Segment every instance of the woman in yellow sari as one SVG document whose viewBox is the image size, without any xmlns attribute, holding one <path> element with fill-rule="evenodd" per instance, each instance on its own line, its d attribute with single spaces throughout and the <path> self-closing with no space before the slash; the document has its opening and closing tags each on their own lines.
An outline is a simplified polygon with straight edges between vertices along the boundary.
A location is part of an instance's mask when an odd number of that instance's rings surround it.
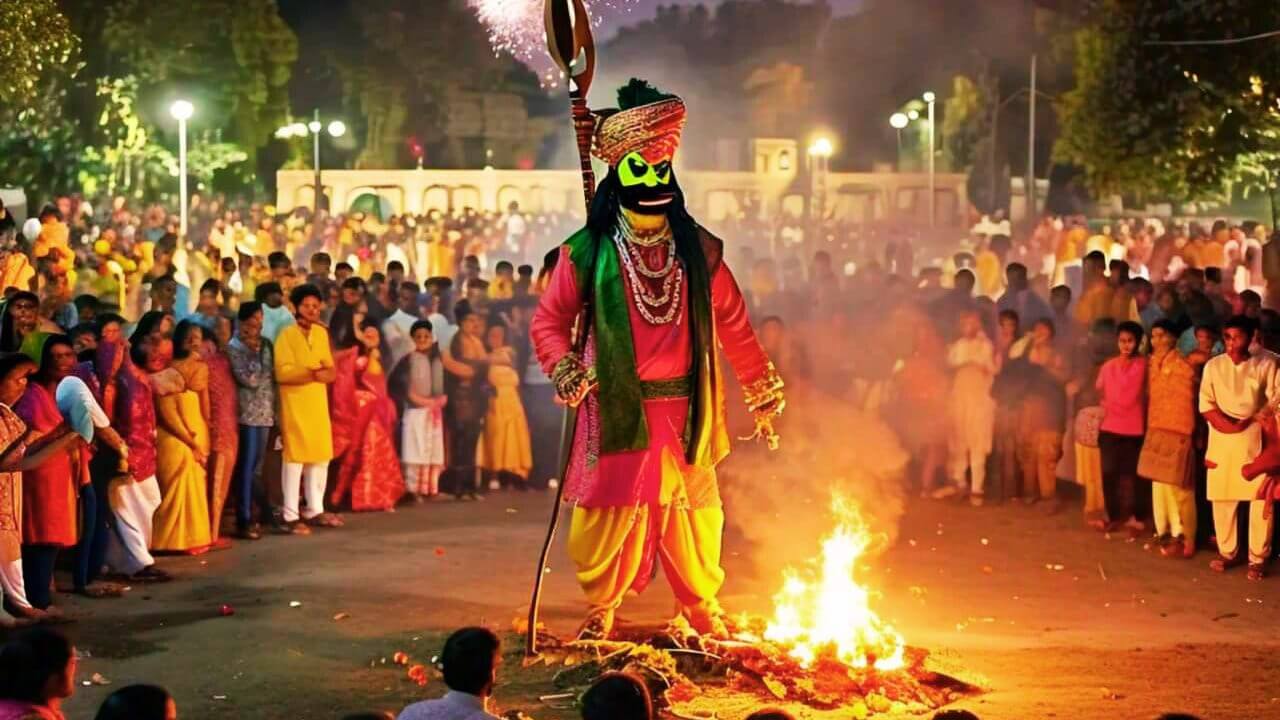
<svg viewBox="0 0 1280 720">
<path fill-rule="evenodd" d="M 206 465 L 210 448 L 208 428 L 201 412 L 199 395 L 187 387 L 181 372 L 169 366 L 173 355 L 173 344 L 170 340 L 160 339 L 153 342 L 147 353 L 149 371 L 155 398 L 157 418 L 157 479 L 161 489 L 162 501 L 154 516 L 152 546 L 154 550 L 198 554 L 208 551 L 211 541 L 206 485 Z"/>
<path fill-rule="evenodd" d="M 526 416 L 519 393 L 519 373 L 515 366 L 515 351 L 506 341 L 507 327 L 500 323 L 495 323 L 488 328 L 485 339 L 490 353 L 488 380 L 493 389 L 485 419 L 481 456 L 482 468 L 489 477 L 489 488 L 494 491 L 508 480 L 522 487 L 527 479 L 532 466 L 531 442 Z"/>
</svg>

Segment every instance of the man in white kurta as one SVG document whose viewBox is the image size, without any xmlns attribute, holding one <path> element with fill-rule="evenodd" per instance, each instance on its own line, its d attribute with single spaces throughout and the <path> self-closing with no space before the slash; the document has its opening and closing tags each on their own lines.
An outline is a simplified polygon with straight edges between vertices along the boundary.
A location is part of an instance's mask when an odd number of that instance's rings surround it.
<svg viewBox="0 0 1280 720">
<path fill-rule="evenodd" d="M 1256 498 L 1266 475 L 1246 479 L 1242 469 L 1262 452 L 1263 433 L 1254 417 L 1280 395 L 1280 365 L 1275 354 L 1263 350 L 1251 355 L 1249 347 L 1256 326 L 1251 319 L 1236 317 L 1227 322 L 1222 336 L 1226 352 L 1209 360 L 1204 368 L 1198 408 L 1210 426 L 1206 456 L 1207 476 L 1207 497 L 1212 503 L 1219 556 L 1210 566 L 1219 571 L 1238 564 L 1237 514 L 1240 502 L 1249 502 L 1248 558 L 1251 577 L 1260 577 L 1270 551 L 1272 520 L 1266 512 L 1267 502 Z"/>
<path fill-rule="evenodd" d="M 405 280 L 400 283 L 397 290 L 397 310 L 383 322 L 382 331 L 389 353 L 388 368 L 394 368 L 403 357 L 413 350 L 411 331 L 413 324 L 420 320 L 419 311 L 419 286 L 413 281 Z"/>
<path fill-rule="evenodd" d="M 986 461 L 992 449 L 995 417 L 995 406 L 991 391 L 995 370 L 994 347 L 982 329 L 981 319 L 976 311 L 965 311 L 960 316 L 961 337 L 948 346 L 947 363 L 954 373 L 948 407 L 950 431 L 948 446 L 951 484 L 933 493 L 935 499 L 944 499 L 964 492 L 966 469 L 970 479 L 970 497 L 973 504 L 981 504 L 984 492 Z"/>
</svg>

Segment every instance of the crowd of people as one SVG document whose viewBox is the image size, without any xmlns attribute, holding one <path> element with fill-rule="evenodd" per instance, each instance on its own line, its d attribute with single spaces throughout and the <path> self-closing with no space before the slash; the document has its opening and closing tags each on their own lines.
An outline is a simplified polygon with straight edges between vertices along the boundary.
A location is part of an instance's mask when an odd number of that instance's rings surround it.
<svg viewBox="0 0 1280 720">
<path fill-rule="evenodd" d="M 762 340 L 789 382 L 806 376 L 834 396 L 878 412 L 896 431 L 911 455 L 910 488 L 928 498 L 981 505 L 1016 500 L 1057 513 L 1069 491 L 1059 481 L 1070 480 L 1083 489 L 1085 521 L 1100 532 L 1124 532 L 1150 541 L 1166 557 L 1187 559 L 1210 548 L 1215 572 L 1246 564 L 1249 579 L 1264 578 L 1273 551 L 1271 501 L 1277 497 L 1270 475 L 1280 469 L 1280 441 L 1274 417 L 1280 405 L 1276 351 L 1280 351 L 1280 314 L 1271 303 L 1280 284 L 1280 245 L 1257 223 L 1169 226 L 1156 221 L 1125 221 L 1091 231 L 1082 218 L 1048 218 L 1014 241 L 990 221 L 979 224 L 959 252 L 915 272 L 895 247 L 845 277 L 825 250 L 815 254 L 803 284 L 789 284 L 772 259 L 756 261 L 749 286 L 751 307 L 765 317 Z"/>
<path fill-rule="evenodd" d="M 136 212 L 125 201 L 61 198 L 21 226 L 0 208 L 0 531 L 0 627 L 61 622 L 55 589 L 95 598 L 118 596 L 124 583 L 169 581 L 158 555 L 203 553 L 275 533 L 295 536 L 344 525 L 339 511 L 389 511 L 401 503 L 483 499 L 489 491 L 554 487 L 556 446 L 530 438 L 554 438 L 559 419 L 551 384 L 530 349 L 528 328 L 547 270 L 539 259 L 573 229 L 568 216 L 470 212 L 379 218 L 376 213 L 318 214 L 194 199 L 186 237 L 173 214 L 156 205 Z M 1247 564 L 1247 577 L 1262 579 L 1272 550 L 1271 473 L 1279 471 L 1280 333 L 1280 246 L 1256 223 L 1164 226 L 1159 221 L 1124 221 L 1092 230 L 1082 218 L 1048 218 L 1014 241 L 1006 223 L 983 222 L 949 257 L 933 259 L 917 239 L 875 234 L 847 238 L 831 227 L 803 243 L 784 225 L 731 253 L 762 342 L 789 384 L 806 384 L 883 417 L 911 452 L 910 488 L 926 497 L 981 505 L 1016 499 L 1058 513 L 1066 495 L 1063 479 L 1083 488 L 1085 521 L 1097 530 L 1154 537 L 1162 555 L 1183 559 L 1213 547 L 1215 571 Z M 455 707 L 406 711 L 402 717 L 457 717 L 482 711 L 470 698 L 456 698 Z M 73 570 L 68 587 L 53 582 L 60 554 Z"/>
<path fill-rule="evenodd" d="M 108 216 L 96 219 L 86 203 L 63 198 L 24 227 L 0 219 L 0 270 L 6 293 L 0 316 L 0 564 L 3 627 L 65 619 L 55 603 L 54 571 L 61 553 L 72 563 L 72 583 L 62 589 L 92 598 L 120 596 L 124 584 L 170 580 L 156 555 L 197 554 L 260 538 L 267 532 L 295 535 L 344 525 L 338 510 L 391 511 L 402 501 L 481 500 L 488 491 L 554 487 L 554 446 L 534 448 L 530 430 L 550 438 L 559 422 L 552 388 L 529 347 L 528 324 L 540 290 L 532 264 L 513 265 L 539 237 L 531 228 L 556 224 L 548 217 L 525 217 L 514 205 L 502 216 L 396 218 L 375 229 L 362 217 L 275 216 L 270 208 L 248 208 L 248 218 L 261 215 L 259 236 L 236 237 L 228 258 L 217 235 L 242 216 L 211 201 L 201 240 L 179 241 L 171 217 L 155 208 L 137 215 L 117 201 Z M 304 249 L 277 229 L 303 217 Z"/>
</svg>

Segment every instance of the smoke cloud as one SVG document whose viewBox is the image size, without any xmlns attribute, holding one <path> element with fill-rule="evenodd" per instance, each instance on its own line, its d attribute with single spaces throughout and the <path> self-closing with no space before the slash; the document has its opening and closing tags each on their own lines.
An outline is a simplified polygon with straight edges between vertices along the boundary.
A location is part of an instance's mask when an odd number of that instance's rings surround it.
<svg viewBox="0 0 1280 720">
<path fill-rule="evenodd" d="M 799 566 L 819 553 L 821 540 L 835 525 L 830 508 L 833 494 L 840 494 L 856 505 L 869 529 L 879 537 L 868 552 L 869 558 L 884 551 L 894 542 L 905 506 L 904 471 L 909 459 L 893 430 L 874 413 L 855 409 L 848 400 L 831 397 L 793 384 L 789 389 L 787 411 L 778 429 L 783 442 L 778 450 L 771 453 L 761 445 L 741 443 L 721 468 L 721 489 L 730 533 L 740 535 L 747 543 L 739 552 L 750 559 L 751 578 L 760 583 L 760 591 L 772 594 L 784 568 Z"/>
</svg>

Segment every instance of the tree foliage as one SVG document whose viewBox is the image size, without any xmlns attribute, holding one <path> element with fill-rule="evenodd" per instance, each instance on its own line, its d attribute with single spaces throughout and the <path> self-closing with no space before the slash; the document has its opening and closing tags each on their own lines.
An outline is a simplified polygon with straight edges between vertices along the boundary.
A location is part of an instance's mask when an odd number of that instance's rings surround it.
<svg viewBox="0 0 1280 720">
<path fill-rule="evenodd" d="M 146 98 L 162 109 L 171 97 L 184 96 L 195 101 L 199 114 L 193 125 L 225 128 L 223 139 L 238 143 L 250 156 L 270 140 L 275 130 L 289 118 L 288 83 L 299 51 L 294 33 L 278 15 L 275 0 L 185 0 L 181 2 L 155 2 L 151 0 L 111 0 L 103 39 L 123 58 L 145 87 L 156 88 L 159 97 Z"/>
<path fill-rule="evenodd" d="M 296 87 L 292 100 L 304 117 L 312 107 L 356 119 L 351 128 L 358 135 L 362 149 L 355 163 L 362 167 L 398 167 L 410 161 L 407 139 L 412 136 L 429 148 L 443 140 L 451 92 L 474 90 L 518 93 L 533 107 L 544 101 L 535 75 L 510 57 L 493 53 L 483 28 L 462 0 L 375 0 L 315 4 L 305 0 L 282 0 L 283 11 L 298 24 L 303 82 Z"/>
<path fill-rule="evenodd" d="M 59 10 L 54 0 L 23 0 L 12 2 L 0 2 L 0 64 L 5 78 L 0 84 L 0 104 L 5 110 L 4 121 L 11 121 L 24 111 L 42 107 L 41 96 L 50 83 L 74 74 L 78 68 L 79 39 L 71 32 L 69 21 Z"/>
<path fill-rule="evenodd" d="M 988 132 L 988 105 L 990 101 L 975 82 L 966 75 L 958 75 L 953 78 L 951 90 L 945 97 L 942 115 L 943 120 L 941 129 L 948 166 L 954 168 L 968 168 L 974 163 L 978 144 Z"/>
<path fill-rule="evenodd" d="M 1241 0 L 1171 3 L 1160 0 L 1097 0 L 1090 5 L 1089 22 L 1075 37 L 1076 86 L 1057 103 L 1062 132 L 1055 149 L 1058 158 L 1084 168 L 1087 185 L 1095 192 L 1188 199 L 1220 193 L 1236 180 L 1255 187 L 1274 186 L 1280 155 L 1280 42 L 1275 38 L 1226 43 L 1221 42 L 1280 29 L 1280 4 Z M 1206 44 L 1160 44 L 1191 41 Z"/>
</svg>

